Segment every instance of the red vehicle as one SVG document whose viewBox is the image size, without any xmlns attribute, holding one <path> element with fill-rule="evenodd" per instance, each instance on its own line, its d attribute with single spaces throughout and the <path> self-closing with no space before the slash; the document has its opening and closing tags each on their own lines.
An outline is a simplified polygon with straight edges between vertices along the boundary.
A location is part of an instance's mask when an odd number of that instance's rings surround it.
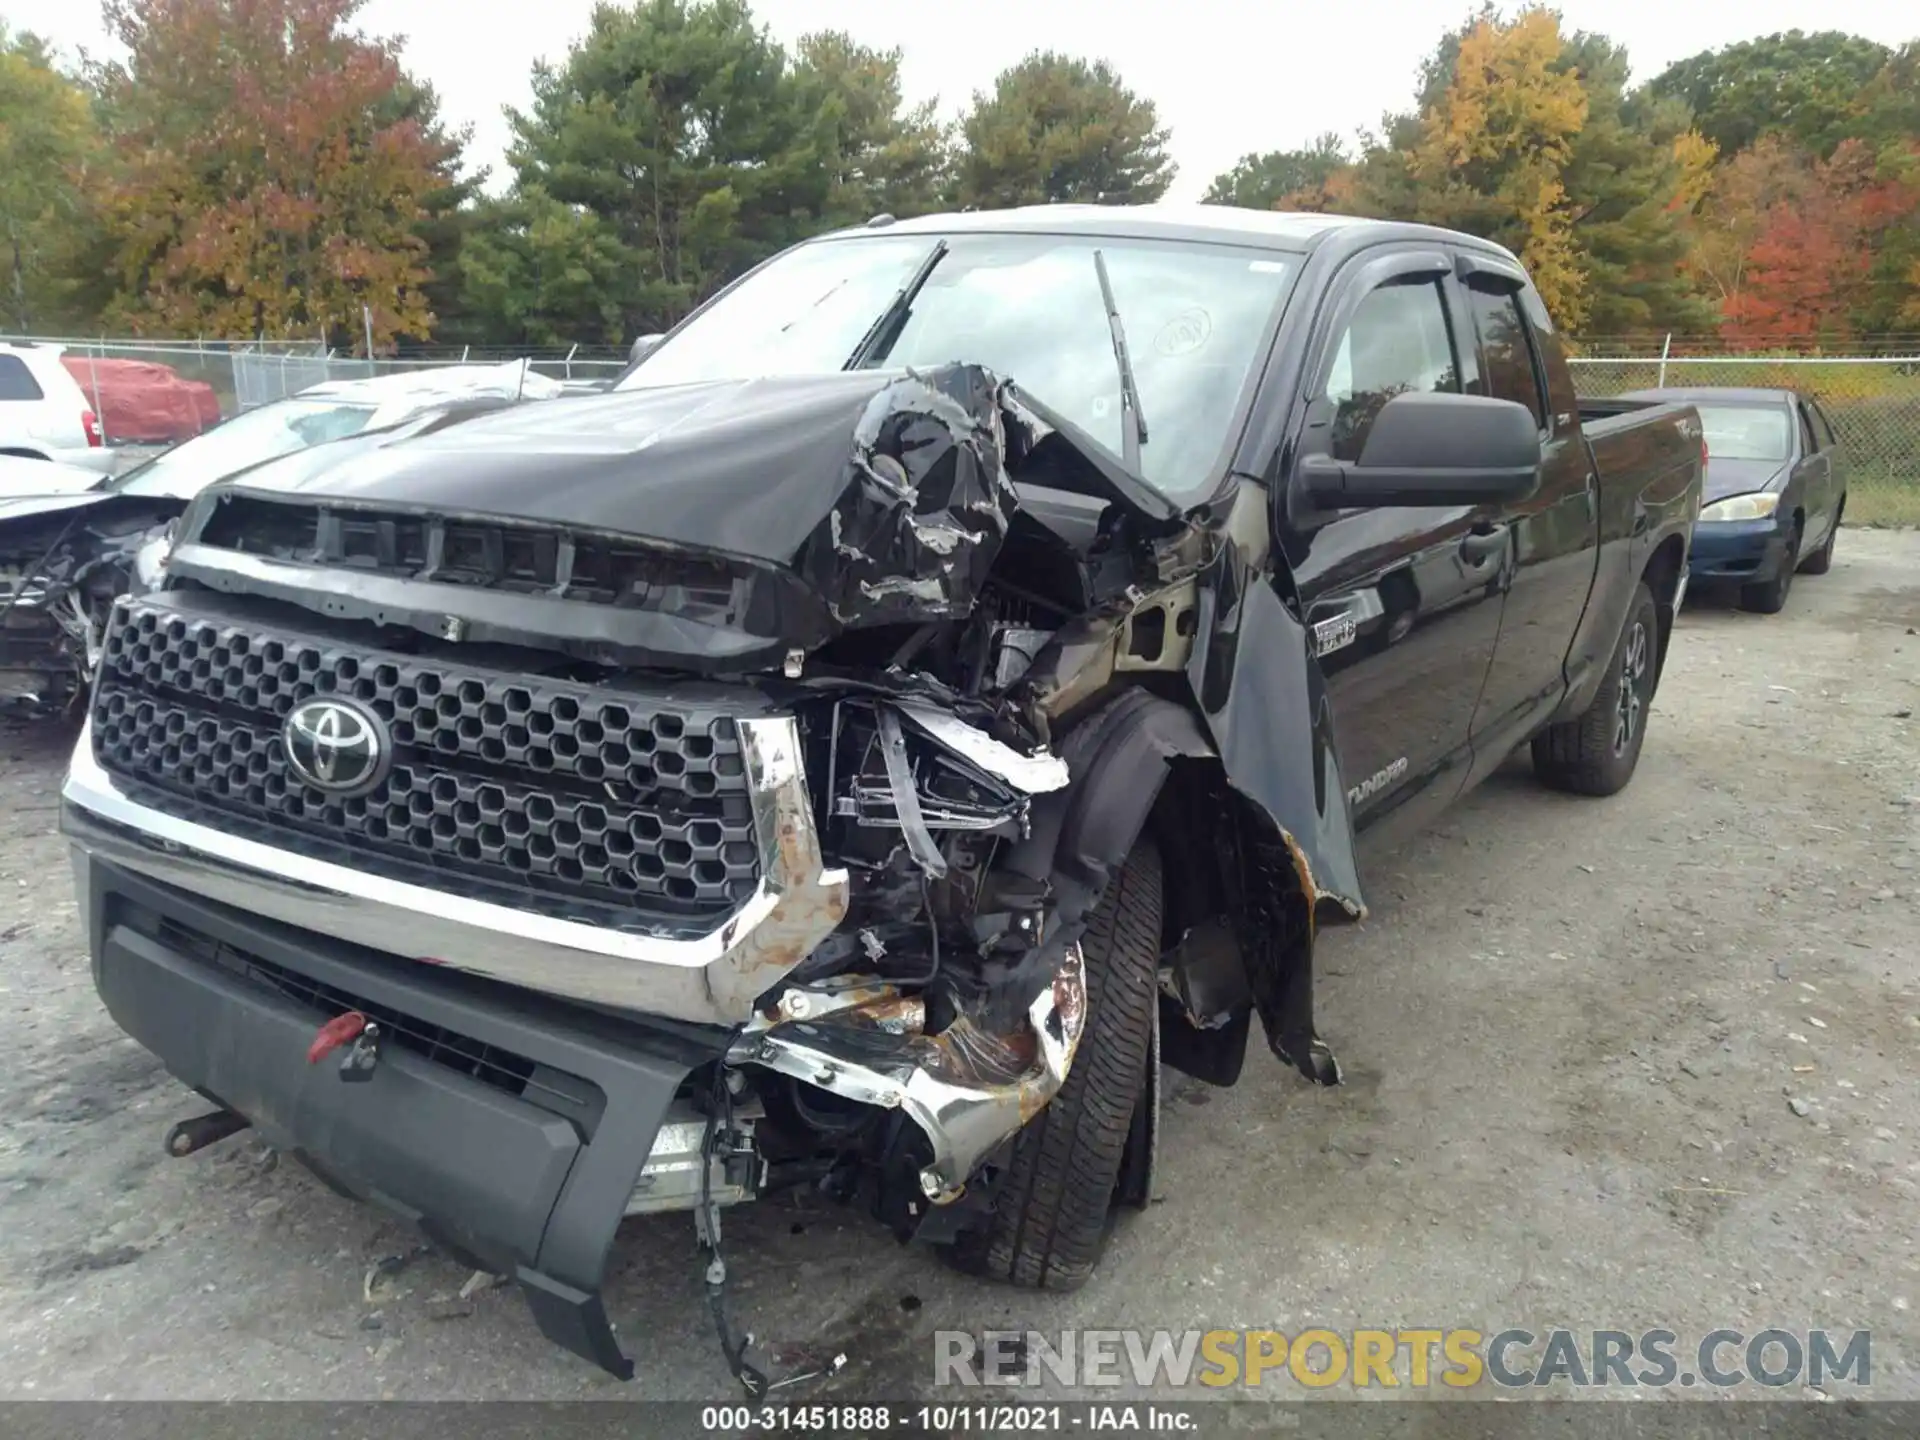
<svg viewBox="0 0 1920 1440">
<path fill-rule="evenodd" d="M 95 406 L 104 434 L 116 443 L 170 444 L 189 439 L 221 422 L 221 411 L 214 390 L 204 382 L 185 380 L 169 366 L 153 362 L 66 353 L 61 362 Z"/>
</svg>

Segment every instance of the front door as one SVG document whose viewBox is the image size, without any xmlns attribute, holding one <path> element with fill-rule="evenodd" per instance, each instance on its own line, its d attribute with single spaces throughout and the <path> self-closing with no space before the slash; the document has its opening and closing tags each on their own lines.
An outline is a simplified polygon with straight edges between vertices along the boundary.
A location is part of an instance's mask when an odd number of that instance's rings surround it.
<svg viewBox="0 0 1920 1440">
<path fill-rule="evenodd" d="M 1416 829 L 1458 795 L 1466 774 L 1470 724 L 1497 640 L 1509 551 L 1507 536 L 1490 511 L 1472 507 L 1378 508 L 1312 513 L 1288 504 L 1279 542 L 1293 573 L 1328 686 L 1339 758 L 1355 827 L 1375 849 Z M 1414 252 L 1359 261 L 1328 298 L 1332 314 L 1307 373 L 1315 379 L 1296 454 L 1357 458 L 1380 406 L 1402 391 L 1461 391 L 1461 318 L 1448 303 L 1445 254 Z"/>
</svg>

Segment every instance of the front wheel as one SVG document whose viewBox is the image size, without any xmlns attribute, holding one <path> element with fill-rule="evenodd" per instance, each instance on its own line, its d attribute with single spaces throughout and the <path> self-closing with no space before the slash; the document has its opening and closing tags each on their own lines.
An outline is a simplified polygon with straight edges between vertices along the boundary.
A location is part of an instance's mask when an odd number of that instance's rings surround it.
<svg viewBox="0 0 1920 1440">
<path fill-rule="evenodd" d="M 1776 614 L 1784 609 L 1794 574 L 1799 563 L 1799 552 L 1803 534 L 1801 524 L 1796 523 L 1790 538 L 1787 551 L 1781 558 L 1776 574 L 1769 581 L 1743 587 L 1740 596 L 1741 608 L 1763 614 Z"/>
<path fill-rule="evenodd" d="M 1845 499 L 1843 495 L 1827 536 L 1821 547 L 1804 561 L 1800 568 L 1801 572 L 1810 575 L 1823 575 L 1829 572 L 1841 523 L 1844 513 Z"/>
<path fill-rule="evenodd" d="M 1010 1162 L 996 1192 L 993 1212 L 981 1229 L 961 1236 L 947 1256 L 961 1270 L 1028 1288 L 1074 1290 L 1090 1277 L 1111 1231 L 1114 1201 L 1139 1198 L 1124 1194 L 1123 1160 L 1144 1141 L 1135 1122 L 1153 1066 L 1162 908 L 1161 867 L 1157 852 L 1143 836 L 1114 877 L 1092 916 L 1082 943 L 1087 990 L 1087 1014 L 1077 1052 L 1059 1094 L 1016 1135 Z"/>
<path fill-rule="evenodd" d="M 1552 788 L 1594 796 L 1612 795 L 1626 786 L 1635 770 L 1643 741 L 1658 670 L 1658 612 L 1651 592 L 1644 582 L 1638 584 L 1606 678 L 1586 711 L 1575 719 L 1550 726 L 1531 742 L 1536 775 Z"/>
</svg>

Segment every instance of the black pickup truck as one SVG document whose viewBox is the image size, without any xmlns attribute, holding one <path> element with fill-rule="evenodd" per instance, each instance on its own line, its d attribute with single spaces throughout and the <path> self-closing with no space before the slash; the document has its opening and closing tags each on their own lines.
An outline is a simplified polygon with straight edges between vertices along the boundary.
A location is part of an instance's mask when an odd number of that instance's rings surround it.
<svg viewBox="0 0 1920 1440">
<path fill-rule="evenodd" d="M 1687 405 L 1582 407 L 1540 298 L 1511 254 L 1468 236 L 1412 226 L 1230 209 L 1054 208 L 876 223 L 797 246 L 749 273 L 644 352 L 609 394 L 482 415 L 374 447 L 317 446 L 202 492 L 179 522 L 160 587 L 119 605 L 63 796 L 97 987 L 116 1021 L 219 1109 L 175 1127 L 167 1148 L 183 1155 L 249 1124 L 348 1193 L 389 1204 L 467 1261 L 516 1278 L 545 1334 L 618 1374 L 631 1374 L 597 1292 L 616 1227 L 630 1213 L 692 1210 L 727 1358 L 749 1390 L 765 1387 L 724 1307 L 721 1209 L 797 1183 L 860 1203 L 973 1273 L 1069 1289 L 1092 1271 L 1114 1211 L 1150 1195 L 1162 1061 L 1221 1085 L 1236 1080 L 1255 1013 L 1275 1054 L 1317 1083 L 1340 1073 L 1312 1018 L 1315 923 L 1365 913 L 1355 845 L 1404 837 L 1527 744 L 1543 782 L 1598 796 L 1627 784 L 1640 753 L 1701 501 L 1701 424 Z"/>
</svg>

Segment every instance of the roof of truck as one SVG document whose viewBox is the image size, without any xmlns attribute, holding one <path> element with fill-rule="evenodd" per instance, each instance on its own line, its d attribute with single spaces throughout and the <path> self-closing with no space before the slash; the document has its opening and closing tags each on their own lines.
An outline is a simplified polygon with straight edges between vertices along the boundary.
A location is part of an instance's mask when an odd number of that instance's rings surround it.
<svg viewBox="0 0 1920 1440">
<path fill-rule="evenodd" d="M 1303 254 L 1333 235 L 1381 240 L 1404 238 L 1468 244 L 1509 256 L 1503 247 L 1465 234 L 1429 226 L 1316 213 L 1248 209 L 1201 203 L 1157 203 L 1146 205 L 1049 204 L 996 210 L 952 212 L 896 220 L 882 215 L 861 226 L 834 232 L 822 240 L 877 233 L 931 234 L 1013 232 L 1131 236 L 1247 244 Z"/>
</svg>

